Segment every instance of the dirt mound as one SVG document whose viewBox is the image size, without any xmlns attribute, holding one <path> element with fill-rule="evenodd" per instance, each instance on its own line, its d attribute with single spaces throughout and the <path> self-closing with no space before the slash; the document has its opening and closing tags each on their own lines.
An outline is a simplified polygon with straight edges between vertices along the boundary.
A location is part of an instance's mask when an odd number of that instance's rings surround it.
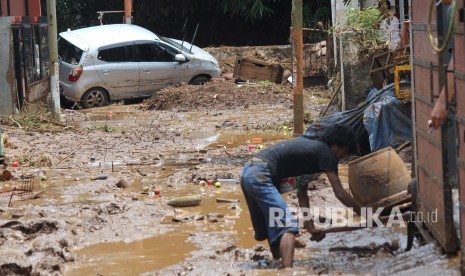
<svg viewBox="0 0 465 276">
<path fill-rule="evenodd" d="M 144 101 L 141 106 L 142 109 L 154 110 L 171 110 L 175 109 L 182 112 L 193 111 L 200 109 L 229 109 L 246 108 L 251 105 L 262 104 L 291 104 L 292 100 L 292 88 L 289 86 L 276 84 L 268 82 L 264 82 L 253 84 L 236 84 L 232 82 L 224 81 L 213 81 L 201 86 L 197 86 L 184 84 L 168 87 L 157 92 L 150 98 Z"/>
</svg>

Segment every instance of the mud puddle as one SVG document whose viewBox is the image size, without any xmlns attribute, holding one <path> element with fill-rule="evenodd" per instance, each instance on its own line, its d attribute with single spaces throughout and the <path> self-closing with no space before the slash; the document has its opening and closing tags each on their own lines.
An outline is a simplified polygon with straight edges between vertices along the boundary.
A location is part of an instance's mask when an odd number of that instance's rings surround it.
<svg viewBox="0 0 465 276">
<path fill-rule="evenodd" d="M 212 149 L 218 148 L 222 148 L 229 149 L 244 146 L 251 150 L 256 148 L 268 146 L 277 141 L 279 141 L 293 137 L 288 131 L 279 132 L 273 131 L 268 132 L 223 132 L 217 133 L 205 139 L 212 142 L 208 147 Z"/>
<path fill-rule="evenodd" d="M 183 261 L 188 256 L 190 252 L 196 249 L 195 245 L 187 241 L 188 233 L 181 233 L 172 232 L 152 238 L 141 240 L 129 243 L 120 242 L 116 243 L 106 243 L 100 244 L 74 252 L 83 259 L 79 266 L 71 266 L 65 274 L 70 276 L 91 275 L 136 275 L 143 272 L 152 271 L 173 264 Z"/>
<path fill-rule="evenodd" d="M 89 275 L 93 274 L 110 275 L 126 275 L 152 271 L 178 263 L 190 256 L 193 251 L 198 250 L 202 247 L 214 247 L 219 238 L 226 240 L 231 244 L 244 248 L 251 248 L 257 244 L 253 237 L 253 231 L 250 224 L 249 214 L 238 184 L 224 184 L 220 189 L 213 186 L 195 186 L 191 189 L 170 191 L 170 194 L 154 200 L 165 202 L 171 198 L 195 194 L 203 194 L 201 205 L 194 207 L 172 208 L 172 212 L 165 217 L 164 224 L 165 233 L 160 233 L 155 237 L 129 243 L 120 242 L 116 243 L 104 243 L 91 246 L 75 252 L 80 260 L 80 264 L 72 267 L 65 275 Z M 203 241 L 201 245 L 195 237 L 200 233 L 206 233 L 210 236 L 209 241 Z M 201 215 L 202 220 L 183 219 Z M 176 218 L 183 222 L 175 222 Z M 229 202 L 216 202 L 218 201 L 231 201 Z"/>
</svg>

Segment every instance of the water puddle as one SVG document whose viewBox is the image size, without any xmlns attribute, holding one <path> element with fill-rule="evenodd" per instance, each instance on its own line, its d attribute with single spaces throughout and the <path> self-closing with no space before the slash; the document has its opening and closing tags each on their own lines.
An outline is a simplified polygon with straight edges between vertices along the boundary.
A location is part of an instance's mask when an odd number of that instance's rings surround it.
<svg viewBox="0 0 465 276">
<path fill-rule="evenodd" d="M 189 252 L 196 249 L 195 245 L 187 241 L 188 234 L 172 232 L 163 235 L 148 239 L 141 240 L 129 243 L 120 242 L 116 243 L 104 243 L 93 246 L 74 252 L 84 260 L 80 265 L 65 273 L 69 276 L 92 275 L 136 275 L 143 272 L 156 270 L 172 264 L 180 262 L 189 256 Z"/>
<path fill-rule="evenodd" d="M 251 248 L 258 243 L 253 238 L 253 231 L 248 210 L 238 184 L 225 184 L 220 189 L 213 186 L 199 186 L 186 190 L 177 190 L 170 192 L 169 196 L 162 198 L 166 201 L 170 198 L 203 193 L 202 201 L 200 206 L 193 207 L 173 208 L 173 212 L 165 218 L 167 227 L 170 231 L 159 236 L 130 243 L 119 242 L 98 244 L 74 252 L 83 261 L 65 275 L 133 275 L 158 269 L 183 261 L 195 250 L 202 246 L 196 238 L 189 238 L 197 233 L 207 233 L 211 237 L 216 235 L 231 243 L 244 248 Z M 187 217 L 191 215 L 203 215 L 204 219 L 200 221 L 172 222 L 173 218 Z M 224 202 L 217 202 L 218 198 L 239 202 L 234 203 Z M 208 242 L 214 243 L 219 239 L 211 238 Z M 219 220 L 210 219 L 213 217 Z"/>
<path fill-rule="evenodd" d="M 212 233 L 218 232 L 227 233 L 228 241 L 238 246 L 246 248 L 251 248 L 257 244 L 253 237 L 253 231 L 250 219 L 250 215 L 243 195 L 239 184 L 223 184 L 221 188 L 216 188 L 212 186 L 199 187 L 199 190 L 179 191 L 171 194 L 176 197 L 181 196 L 203 193 L 204 196 L 200 206 L 180 208 L 175 208 L 172 215 L 166 217 L 166 221 L 175 227 L 178 227 L 184 231 L 196 232 L 201 231 Z M 188 217 L 191 215 L 205 215 L 205 219 L 200 221 L 176 222 L 169 222 L 174 218 L 179 218 Z M 212 222 L 208 220 L 210 216 L 216 217 L 219 214 L 218 222 Z M 219 201 L 236 201 L 238 202 L 221 202 Z"/>
<path fill-rule="evenodd" d="M 253 146 L 253 148 L 259 147 L 260 145 L 264 147 L 270 145 L 275 142 L 287 139 L 292 138 L 292 134 L 289 132 L 282 131 L 284 132 L 269 131 L 271 132 L 225 132 L 219 133 L 208 147 L 212 149 L 219 148 L 223 148 L 227 149 L 234 148 L 242 146 Z"/>
</svg>

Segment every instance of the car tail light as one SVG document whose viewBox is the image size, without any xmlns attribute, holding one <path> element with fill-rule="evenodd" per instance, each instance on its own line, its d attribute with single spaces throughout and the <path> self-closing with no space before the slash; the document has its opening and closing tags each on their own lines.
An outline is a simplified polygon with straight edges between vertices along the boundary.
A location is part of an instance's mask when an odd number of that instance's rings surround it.
<svg viewBox="0 0 465 276">
<path fill-rule="evenodd" d="M 80 67 L 72 69 L 69 74 L 69 81 L 74 82 L 76 82 L 80 77 L 83 71 L 83 67 L 81 65 Z"/>
</svg>

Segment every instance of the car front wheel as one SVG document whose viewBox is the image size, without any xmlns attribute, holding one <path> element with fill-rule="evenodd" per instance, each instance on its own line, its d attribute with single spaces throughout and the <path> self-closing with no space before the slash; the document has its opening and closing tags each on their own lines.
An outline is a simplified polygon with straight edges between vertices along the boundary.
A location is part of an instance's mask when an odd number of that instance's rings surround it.
<svg viewBox="0 0 465 276">
<path fill-rule="evenodd" d="M 81 103 L 83 108 L 90 108 L 103 106 L 108 105 L 108 97 L 106 91 L 101 88 L 92 88 L 87 91 L 84 94 L 81 99 Z"/>
<path fill-rule="evenodd" d="M 210 78 L 205 76 L 198 76 L 194 78 L 190 81 L 191 86 L 192 85 L 202 85 L 206 83 L 210 80 Z"/>
</svg>

